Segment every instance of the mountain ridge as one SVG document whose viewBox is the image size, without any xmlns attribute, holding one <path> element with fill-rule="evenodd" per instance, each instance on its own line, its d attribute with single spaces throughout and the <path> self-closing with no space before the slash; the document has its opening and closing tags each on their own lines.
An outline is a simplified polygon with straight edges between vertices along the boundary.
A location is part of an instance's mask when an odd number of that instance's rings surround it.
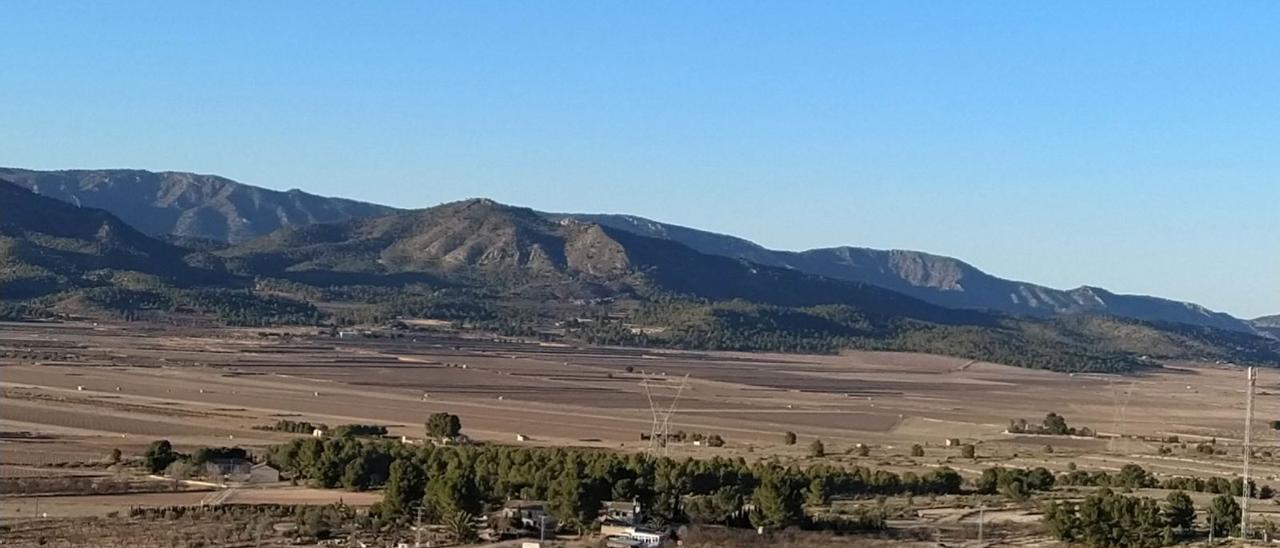
<svg viewBox="0 0 1280 548">
<path fill-rule="evenodd" d="M 1071 320 L 1018 318 L 994 311 L 949 308 L 868 282 L 842 279 L 702 252 L 675 240 L 648 236 L 571 217 L 555 218 L 528 208 L 505 205 L 486 199 L 471 199 L 374 218 L 281 229 L 269 236 L 217 252 L 235 271 L 238 263 L 259 276 L 287 278 L 303 275 L 314 282 L 349 271 L 376 276 L 429 275 L 439 282 L 466 285 L 506 302 L 530 302 L 540 311 L 564 302 L 600 299 L 631 301 L 634 305 L 607 306 L 569 329 L 587 342 L 643 346 L 659 341 L 663 346 L 750 350 L 833 351 L 845 347 L 922 351 L 1064 370 L 1131 370 L 1149 365 L 1142 354 L 1171 358 L 1238 356 L 1263 362 L 1280 358 L 1275 342 L 1250 334 L 1180 325 L 1160 326 L 1134 320 L 1123 322 L 1081 313 Z"/>
<path fill-rule="evenodd" d="M 1264 333 L 1271 335 L 1273 338 L 1280 339 L 1280 314 L 1260 316 L 1249 321 L 1255 328 Z"/>
<path fill-rule="evenodd" d="M 318 196 L 295 189 L 278 191 L 241 183 L 221 176 L 171 171 L 156 172 L 136 169 L 95 169 L 44 171 L 0 167 L 0 177 L 39 194 L 74 204 L 107 210 L 142 232 L 153 236 L 170 235 L 233 242 L 245 241 L 263 235 L 283 226 L 343 220 L 348 218 L 373 216 L 393 212 L 395 208 L 347 199 Z"/>
<path fill-rule="evenodd" d="M 4 207 L 0 221 L 0 288 L 8 299 L 60 289 L 100 285 L 120 272 L 141 274 L 180 283 L 196 283 L 212 281 L 220 277 L 220 273 L 194 267 L 185 261 L 187 250 L 153 238 L 143 234 L 108 212 L 97 208 L 80 207 L 30 192 L 18 185 L 0 179 L 0 206 Z"/>
<path fill-rule="evenodd" d="M 1150 296 L 1117 294 L 1102 288 L 1086 285 L 1066 290 L 995 277 L 960 259 L 918 251 L 892 249 L 886 250 L 849 246 L 793 251 L 772 250 L 739 237 L 659 222 L 632 215 L 552 213 L 551 218 L 572 218 L 590 221 L 641 234 L 678 241 L 704 253 L 740 258 L 767 265 L 794 269 L 831 278 L 870 283 L 946 307 L 994 311 L 1038 317 L 1048 317 L 1063 314 L 1100 313 L 1143 320 L 1182 323 L 1253 333 L 1260 332 L 1249 322 L 1196 304 Z"/>
<path fill-rule="evenodd" d="M 702 254 L 678 242 L 649 237 L 571 219 L 552 220 L 537 211 L 480 198 L 451 202 L 419 210 L 409 210 L 382 217 L 283 229 L 265 237 L 218 252 L 220 256 L 284 274 L 305 270 L 327 270 L 382 274 L 414 272 L 455 273 L 519 291 L 530 285 L 563 284 L 565 298 L 585 298 L 639 295 L 659 290 L 717 300 L 740 298 L 784 306 L 806 306 L 841 301 L 888 315 L 890 310 L 930 321 L 949 323 L 948 317 L 976 319 L 980 314 L 950 310 L 872 285 L 824 278 L 724 257 Z"/>
<path fill-rule="evenodd" d="M 634 215 L 539 213 L 553 219 L 572 218 L 639 235 L 678 242 L 704 254 L 726 257 L 841 280 L 868 283 L 948 308 L 994 311 L 1035 317 L 1095 313 L 1152 321 L 1173 322 L 1280 337 L 1280 329 L 1241 319 L 1195 304 L 1152 296 L 1119 294 L 1087 284 L 1073 289 L 1061 289 L 993 276 L 965 261 L 947 256 L 908 250 L 885 250 L 848 246 L 792 251 L 772 250 L 742 238 L 652 220 Z M 296 190 L 278 191 L 259 188 L 214 175 L 136 170 L 84 170 L 40 171 L 0 167 L 0 178 L 16 178 L 19 185 L 70 203 L 100 207 L 150 235 L 163 236 L 176 243 L 196 244 L 211 250 L 217 242 L 242 243 L 283 228 L 376 217 L 404 210 L 342 198 L 320 197 Z"/>
<path fill-rule="evenodd" d="M 1175 324 L 1166 326 L 1082 315 L 1066 321 L 1017 318 L 993 312 L 950 309 L 865 282 L 848 281 L 699 252 L 681 243 L 572 219 L 554 220 L 537 211 L 477 198 L 377 217 L 281 228 L 264 237 L 228 247 L 190 239 L 195 248 L 183 248 L 139 232 L 106 211 L 68 204 L 5 182 L 0 187 L 0 318 L 15 319 L 61 314 L 121 317 L 169 322 L 218 321 L 226 325 L 396 324 L 403 318 L 447 319 L 460 329 L 481 329 L 514 336 L 565 338 L 586 343 L 752 351 L 837 352 L 845 348 L 924 352 L 1064 371 L 1126 372 L 1158 365 L 1160 359 L 1234 360 L 1240 363 L 1280 364 L 1280 343 L 1253 335 Z"/>
</svg>

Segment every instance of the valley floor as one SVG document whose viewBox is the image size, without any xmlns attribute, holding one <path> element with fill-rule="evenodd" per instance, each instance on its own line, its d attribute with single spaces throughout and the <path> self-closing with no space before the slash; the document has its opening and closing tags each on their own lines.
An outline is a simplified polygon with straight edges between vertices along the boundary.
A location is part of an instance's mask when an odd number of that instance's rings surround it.
<svg viewBox="0 0 1280 548">
<path fill-rule="evenodd" d="M 408 333 L 398 337 L 341 339 L 303 330 L 176 330 L 144 325 L 6 323 L 0 333 L 0 478 L 106 476 L 116 473 L 103 464 L 114 447 L 136 457 L 155 439 L 170 439 L 179 450 L 236 444 L 256 451 L 298 435 L 254 429 L 284 419 L 331 424 L 381 424 L 411 442 L 422 439 L 424 418 L 439 411 L 460 415 L 465 435 L 482 441 L 643 451 L 653 416 L 650 405 L 675 409 L 669 430 L 722 435 L 724 448 L 673 442 L 667 449 L 672 456 L 768 458 L 805 461 L 811 440 L 823 440 L 828 460 L 904 471 L 947 465 L 972 478 L 992 465 L 1114 471 L 1131 462 L 1159 474 L 1234 477 L 1239 471 L 1245 382 L 1241 369 L 1210 364 L 1184 364 L 1136 377 L 1050 373 L 927 355 L 863 352 L 829 356 L 664 351 L 570 346 L 460 338 L 448 334 Z M 1280 483 L 1280 450 L 1269 420 L 1280 416 L 1280 373 L 1262 371 L 1255 404 L 1254 441 L 1263 450 L 1253 463 L 1259 483 Z M 132 506 L 196 504 L 207 494 L 181 492 L 46 499 L 41 511 L 53 519 L 102 515 Z M 378 494 L 319 494 L 299 488 L 245 490 L 230 502 L 344 502 L 361 506 L 377 500 Z M 1036 423 L 1048 412 L 1058 412 L 1073 426 L 1086 426 L 1102 434 L 1094 439 L 1006 434 L 1010 418 Z M 0 518 L 9 521 L 34 513 L 34 499 L 0 493 Z M 976 445 L 978 459 L 960 458 L 960 447 L 945 444 L 949 438 Z M 1222 454 L 1197 453 L 1195 444 L 1211 440 Z M 1268 514 L 1280 507 L 1262 500 L 1252 510 Z M 784 431 L 796 432 L 800 441 L 791 447 L 782 443 Z M 912 444 L 924 446 L 924 457 L 909 457 Z M 1012 524 L 1026 519 L 1026 511 L 1007 516 Z M 857 443 L 869 446 L 867 457 L 854 453 Z"/>
</svg>

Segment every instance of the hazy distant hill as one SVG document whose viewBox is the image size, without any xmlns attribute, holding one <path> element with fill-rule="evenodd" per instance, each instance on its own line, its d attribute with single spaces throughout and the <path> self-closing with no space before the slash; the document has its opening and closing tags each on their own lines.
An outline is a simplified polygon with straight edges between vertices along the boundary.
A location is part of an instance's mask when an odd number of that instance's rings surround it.
<svg viewBox="0 0 1280 548">
<path fill-rule="evenodd" d="M 278 228 L 380 215 L 392 212 L 393 208 L 345 199 L 322 197 L 295 190 L 280 192 L 243 184 L 218 176 L 176 172 L 155 172 L 123 169 L 46 171 L 0 168 L 0 177 L 43 195 L 74 204 L 107 210 L 139 230 L 150 235 L 171 235 L 231 242 L 243 241 L 272 232 Z"/>
<path fill-rule="evenodd" d="M 994 310 L 1014 314 L 1045 317 L 1061 314 L 1096 313 L 1153 321 L 1182 323 L 1248 332 L 1257 332 L 1249 322 L 1193 304 L 1154 297 L 1115 294 L 1101 288 L 1085 286 L 1070 290 L 1058 290 L 1030 283 L 997 278 L 957 259 L 914 251 L 840 247 L 795 252 L 770 250 L 741 238 L 667 224 L 629 215 L 587 214 L 550 214 L 552 218 L 571 218 L 593 222 L 642 235 L 680 242 L 703 253 L 743 259 L 761 264 L 786 268 L 837 279 L 864 282 L 903 293 L 938 305 L 955 308 Z"/>
</svg>

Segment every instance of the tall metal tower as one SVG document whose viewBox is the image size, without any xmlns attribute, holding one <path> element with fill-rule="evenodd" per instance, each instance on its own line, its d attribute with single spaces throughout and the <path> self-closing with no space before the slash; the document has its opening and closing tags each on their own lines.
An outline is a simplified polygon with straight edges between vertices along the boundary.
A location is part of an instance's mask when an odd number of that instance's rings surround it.
<svg viewBox="0 0 1280 548">
<path fill-rule="evenodd" d="M 1247 372 L 1246 409 L 1243 442 L 1243 448 L 1242 499 L 1240 504 L 1241 512 L 1241 539 L 1248 539 L 1248 506 L 1252 492 L 1250 480 L 1251 433 L 1252 429 L 1254 390 L 1256 383 L 1256 371 L 1254 367 L 1248 367 Z"/>
<path fill-rule="evenodd" d="M 672 389 L 671 385 L 664 380 L 659 381 L 653 376 L 646 376 L 640 383 L 644 389 L 649 402 L 652 415 L 649 450 L 654 454 L 667 455 L 667 444 L 670 433 L 670 419 L 675 412 L 680 397 L 687 386 L 688 374 L 686 374 L 677 386 L 669 404 L 665 404 L 660 397 L 655 398 L 655 392 L 659 393 L 663 390 Z"/>
</svg>

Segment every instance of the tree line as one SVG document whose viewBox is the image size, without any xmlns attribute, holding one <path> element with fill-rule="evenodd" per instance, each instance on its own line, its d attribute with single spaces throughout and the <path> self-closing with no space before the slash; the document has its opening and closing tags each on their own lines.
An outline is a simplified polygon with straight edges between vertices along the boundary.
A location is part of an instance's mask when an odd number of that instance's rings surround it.
<svg viewBox="0 0 1280 548">
<path fill-rule="evenodd" d="M 591 344 L 664 347 L 698 350 L 768 351 L 815 353 L 833 353 L 846 349 L 922 352 L 995 362 L 1022 367 L 1062 371 L 1129 372 L 1153 366 L 1153 362 L 1141 360 L 1120 346 L 1096 338 L 1043 336 L 1046 321 L 1051 327 L 1068 329 L 1047 320 L 1003 319 L 992 326 L 938 324 L 872 313 L 846 305 L 824 305 L 804 307 L 787 307 L 736 300 L 714 302 L 679 297 L 656 297 L 621 319 L 602 314 L 586 322 L 567 322 L 568 335 Z M 659 327 L 658 331 L 635 330 L 632 326 Z"/>
<path fill-rule="evenodd" d="M 1061 485 L 1102 487 L 1128 489 L 1153 488 L 1242 496 L 1245 490 L 1242 478 L 1227 479 L 1220 477 L 1202 478 L 1198 477 L 1178 476 L 1159 478 L 1136 464 L 1126 464 L 1115 474 L 1104 471 L 1087 472 L 1078 470 L 1073 470 L 1058 476 L 1057 482 Z M 1249 480 L 1250 498 L 1271 499 L 1275 494 L 1274 489 L 1268 485 L 1258 486 L 1254 481 Z"/>
<path fill-rule="evenodd" d="M 1050 501 L 1044 505 L 1043 522 L 1051 535 L 1063 541 L 1097 547 L 1127 547 L 1152 548 L 1184 541 L 1196 535 L 1195 508 L 1190 497 L 1181 491 L 1172 491 L 1162 502 L 1146 497 L 1120 495 L 1107 487 L 1090 494 L 1079 503 Z M 1212 500 L 1208 510 L 1209 532 L 1219 538 L 1239 533 L 1241 507 L 1231 495 L 1219 495 Z"/>
<path fill-rule="evenodd" d="M 375 511 L 386 517 L 407 517 L 421 508 L 425 516 L 436 521 L 461 511 L 474 515 L 510 499 L 547 500 L 549 511 L 564 525 L 581 529 L 591 528 L 603 500 L 639 500 L 653 525 L 691 522 L 750 525 L 777 528 L 800 525 L 835 529 L 857 526 L 829 516 L 819 525 L 803 512 L 805 504 L 824 503 L 832 498 L 906 494 L 920 495 L 960 493 L 962 476 L 947 467 L 920 474 L 817 465 L 806 468 L 763 462 L 749 464 L 743 459 L 676 460 L 639 454 L 624 455 L 585 449 L 469 445 L 417 446 L 379 440 L 344 438 L 304 438 L 277 446 L 270 453 L 271 462 L 286 472 L 319 487 L 340 487 L 359 490 L 383 486 L 385 496 Z M 863 517 L 859 523 L 872 523 L 876 520 Z"/>
</svg>

